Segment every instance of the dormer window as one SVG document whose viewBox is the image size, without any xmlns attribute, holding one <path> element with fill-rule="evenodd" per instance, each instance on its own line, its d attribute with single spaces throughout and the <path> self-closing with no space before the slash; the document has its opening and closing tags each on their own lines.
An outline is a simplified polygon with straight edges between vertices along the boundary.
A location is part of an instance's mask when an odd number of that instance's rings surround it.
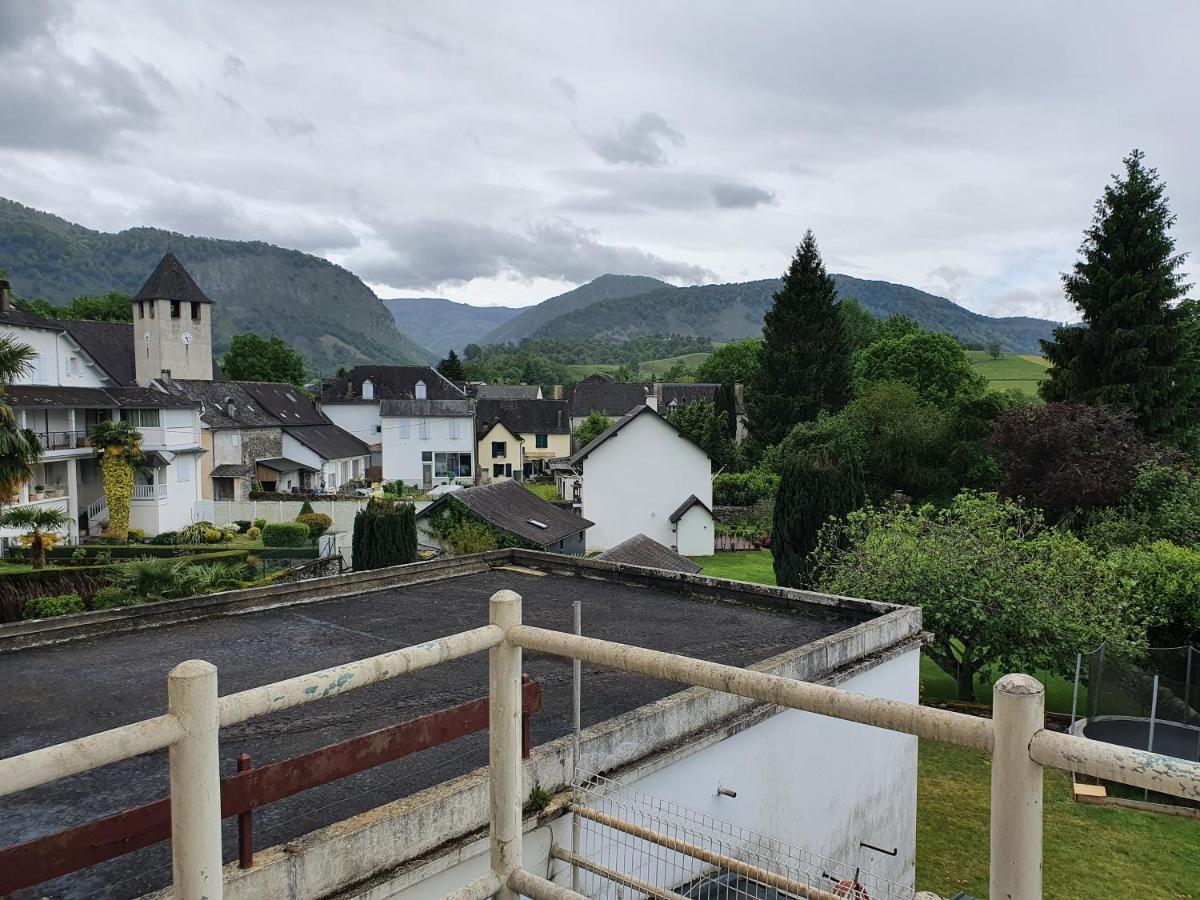
<svg viewBox="0 0 1200 900">
<path fill-rule="evenodd" d="M 374 400 L 374 385 L 372 380 L 368 378 L 362 382 L 362 398 L 365 400 Z"/>
<path fill-rule="evenodd" d="M 426 384 L 422 379 L 415 383 L 415 399 L 423 400 L 427 398 L 427 389 Z"/>
</svg>

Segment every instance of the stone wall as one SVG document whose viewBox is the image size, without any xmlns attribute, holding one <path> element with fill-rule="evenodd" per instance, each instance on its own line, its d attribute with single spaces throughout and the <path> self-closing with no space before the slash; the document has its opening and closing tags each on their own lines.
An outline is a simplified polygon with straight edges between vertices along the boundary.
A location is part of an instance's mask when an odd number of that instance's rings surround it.
<svg viewBox="0 0 1200 900">
<path fill-rule="evenodd" d="M 283 438 L 282 429 L 277 428 L 265 428 L 243 429 L 241 433 L 242 463 L 254 467 L 256 460 L 283 457 Z M 241 499 L 248 499 L 254 478 L 241 478 Z"/>
</svg>

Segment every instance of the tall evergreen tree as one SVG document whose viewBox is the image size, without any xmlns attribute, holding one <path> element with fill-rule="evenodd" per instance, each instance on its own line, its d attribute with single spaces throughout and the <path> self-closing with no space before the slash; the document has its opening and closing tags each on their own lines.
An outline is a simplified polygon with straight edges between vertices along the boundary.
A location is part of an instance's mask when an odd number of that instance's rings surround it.
<svg viewBox="0 0 1200 900">
<path fill-rule="evenodd" d="M 1062 275 L 1066 294 L 1082 313 L 1082 324 L 1055 329 L 1053 340 L 1041 342 L 1051 366 L 1041 388 L 1042 397 L 1050 402 L 1069 401 L 1108 405 L 1129 409 L 1145 432 L 1154 437 L 1184 444 L 1195 430 L 1200 396 L 1200 357 L 1196 345 L 1196 316 L 1192 303 L 1180 302 L 1188 288 L 1180 269 L 1187 254 L 1177 253 L 1169 230 L 1175 222 L 1156 169 L 1143 166 L 1144 153 L 1135 149 L 1124 161 L 1124 175 L 1116 175 L 1097 204 L 1072 273 Z"/>
<path fill-rule="evenodd" d="M 454 349 L 451 349 L 446 357 L 438 363 L 437 370 L 446 378 L 452 381 L 460 382 L 466 380 L 464 369 L 460 358 Z"/>
<path fill-rule="evenodd" d="M 722 383 L 716 392 L 715 401 L 716 412 L 721 421 L 724 437 L 731 441 L 736 439 L 737 429 L 737 418 L 736 387 L 730 383 Z"/>
<path fill-rule="evenodd" d="M 815 419 L 821 411 L 837 411 L 847 403 L 849 391 L 849 352 L 843 320 L 839 312 L 835 282 L 826 272 L 812 230 L 806 232 L 764 320 L 760 365 L 748 396 L 749 428 L 763 445 L 779 443 L 795 423 Z"/>
<path fill-rule="evenodd" d="M 817 547 L 820 531 L 831 518 L 840 519 L 864 504 L 865 496 L 862 475 L 858 465 L 845 460 L 839 461 L 827 455 L 799 454 L 790 459 L 781 478 L 775 504 L 771 548 L 777 584 L 787 587 L 810 587 L 812 580 L 812 552 Z"/>
</svg>

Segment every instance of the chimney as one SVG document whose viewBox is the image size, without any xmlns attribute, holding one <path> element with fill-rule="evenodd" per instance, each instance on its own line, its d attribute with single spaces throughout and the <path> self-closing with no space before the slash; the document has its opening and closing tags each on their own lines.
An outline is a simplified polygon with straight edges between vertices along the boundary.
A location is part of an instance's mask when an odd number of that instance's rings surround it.
<svg viewBox="0 0 1200 900">
<path fill-rule="evenodd" d="M 563 384 L 554 384 L 552 391 L 552 396 L 554 400 L 563 400 Z"/>
<path fill-rule="evenodd" d="M 0 279 L 0 313 L 5 313 L 9 312 L 12 306 L 10 283 L 6 280 Z"/>
<path fill-rule="evenodd" d="M 167 386 L 171 385 L 171 369 L 162 369 L 160 373 L 160 379 L 163 384 Z"/>
</svg>

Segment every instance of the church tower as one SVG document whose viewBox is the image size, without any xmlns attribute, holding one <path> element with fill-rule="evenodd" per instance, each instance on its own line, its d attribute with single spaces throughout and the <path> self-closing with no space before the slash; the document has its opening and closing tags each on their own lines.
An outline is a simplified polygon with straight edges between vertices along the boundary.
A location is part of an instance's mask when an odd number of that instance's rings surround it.
<svg viewBox="0 0 1200 900">
<path fill-rule="evenodd" d="M 154 379 L 166 378 L 204 380 L 213 380 L 213 368 L 211 326 L 212 302 L 202 291 L 173 253 L 168 252 L 132 301 L 135 367 L 137 384 L 145 385 Z"/>
</svg>

